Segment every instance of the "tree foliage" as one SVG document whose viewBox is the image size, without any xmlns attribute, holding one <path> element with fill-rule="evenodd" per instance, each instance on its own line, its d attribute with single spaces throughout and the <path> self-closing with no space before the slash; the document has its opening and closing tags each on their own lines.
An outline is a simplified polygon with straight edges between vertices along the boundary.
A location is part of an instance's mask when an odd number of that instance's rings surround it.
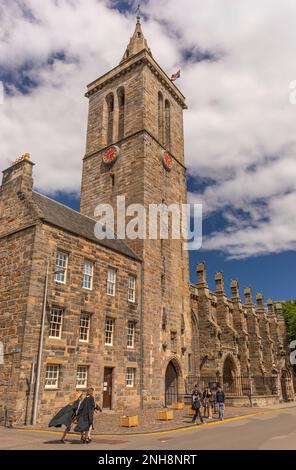
<svg viewBox="0 0 296 470">
<path fill-rule="evenodd" d="M 283 307 L 283 314 L 285 319 L 287 331 L 287 336 L 289 341 L 291 341 L 296 340 L 296 299 L 288 301 L 282 303 Z"/>
</svg>

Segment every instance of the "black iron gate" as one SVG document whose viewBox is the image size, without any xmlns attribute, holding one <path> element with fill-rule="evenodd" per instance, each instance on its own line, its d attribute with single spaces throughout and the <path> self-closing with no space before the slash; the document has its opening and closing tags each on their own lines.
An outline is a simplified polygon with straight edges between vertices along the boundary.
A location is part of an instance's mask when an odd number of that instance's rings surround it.
<svg viewBox="0 0 296 470">
<path fill-rule="evenodd" d="M 178 377 L 176 369 L 172 362 L 171 361 L 168 365 L 166 372 L 165 379 L 165 402 L 166 406 L 170 405 L 174 402 L 178 401 Z"/>
</svg>

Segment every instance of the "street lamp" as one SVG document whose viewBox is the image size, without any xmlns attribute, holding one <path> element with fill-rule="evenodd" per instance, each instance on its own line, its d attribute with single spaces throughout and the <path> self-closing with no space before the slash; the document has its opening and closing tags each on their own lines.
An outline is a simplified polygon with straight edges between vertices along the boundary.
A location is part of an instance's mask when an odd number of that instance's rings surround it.
<svg viewBox="0 0 296 470">
<path fill-rule="evenodd" d="M 38 406 L 40 386 L 40 382 L 42 363 L 42 359 L 44 340 L 45 323 L 46 313 L 47 299 L 48 291 L 49 269 L 49 261 L 48 259 L 46 271 L 45 287 L 44 292 L 43 307 L 40 336 L 37 362 L 36 379 L 35 388 L 33 409 L 32 424 L 35 425 L 37 421 L 38 411 Z M 60 269 L 53 272 L 54 275 L 64 271 L 64 269 Z"/>
</svg>

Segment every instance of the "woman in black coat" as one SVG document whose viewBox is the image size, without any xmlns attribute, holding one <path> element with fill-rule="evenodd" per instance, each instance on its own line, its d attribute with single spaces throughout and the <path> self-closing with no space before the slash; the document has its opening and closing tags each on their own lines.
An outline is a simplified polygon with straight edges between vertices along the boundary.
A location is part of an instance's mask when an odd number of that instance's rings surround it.
<svg viewBox="0 0 296 470">
<path fill-rule="evenodd" d="M 49 427 L 54 427 L 59 428 L 65 425 L 65 428 L 61 441 L 64 444 L 67 433 L 70 432 L 72 424 L 76 418 L 76 415 L 79 408 L 80 407 L 84 397 L 80 394 L 79 398 L 77 393 L 73 393 L 70 397 L 70 401 L 68 405 L 61 409 L 52 419 L 49 424 Z"/>
<path fill-rule="evenodd" d="M 94 390 L 92 387 L 87 390 L 86 396 L 78 410 L 77 417 L 77 424 L 74 430 L 76 432 L 80 432 L 83 443 L 87 443 L 91 442 L 91 437 L 90 439 L 91 431 L 93 428 L 93 420 L 95 411 L 102 411 L 100 407 L 95 403 L 94 394 Z"/>
</svg>

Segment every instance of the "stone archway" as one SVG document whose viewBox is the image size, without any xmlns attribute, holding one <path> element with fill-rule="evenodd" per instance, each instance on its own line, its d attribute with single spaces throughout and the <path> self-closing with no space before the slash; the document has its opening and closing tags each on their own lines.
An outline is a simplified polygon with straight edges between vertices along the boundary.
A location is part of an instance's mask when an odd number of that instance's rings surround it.
<svg viewBox="0 0 296 470">
<path fill-rule="evenodd" d="M 174 360 L 171 360 L 168 364 L 166 369 L 165 378 L 165 405 L 167 406 L 179 401 L 180 387 L 180 370 L 178 366 Z"/>
<path fill-rule="evenodd" d="M 228 355 L 225 359 L 223 366 L 223 385 L 225 393 L 230 394 L 237 394 L 238 392 L 239 386 L 237 372 L 237 368 L 234 360 L 232 356 Z"/>
</svg>

